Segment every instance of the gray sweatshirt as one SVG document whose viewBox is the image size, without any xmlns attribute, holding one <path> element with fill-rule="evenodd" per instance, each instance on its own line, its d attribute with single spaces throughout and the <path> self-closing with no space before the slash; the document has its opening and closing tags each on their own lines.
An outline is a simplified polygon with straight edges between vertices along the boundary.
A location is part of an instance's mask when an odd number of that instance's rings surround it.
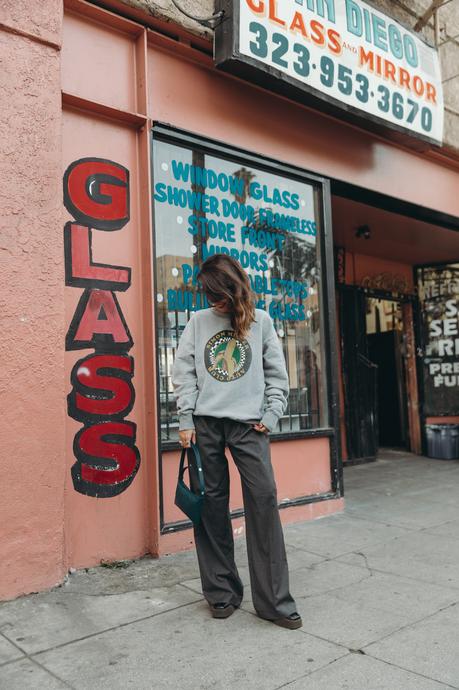
<svg viewBox="0 0 459 690">
<path fill-rule="evenodd" d="M 177 398 L 177 407 L 179 419 L 179 430 L 194 429 L 193 415 L 207 415 L 220 418 L 226 417 L 239 421 L 262 422 L 271 432 L 285 411 L 289 392 L 289 382 L 283 352 L 271 318 L 263 309 L 255 309 L 255 318 L 245 340 L 235 339 L 229 315 L 219 313 L 212 307 L 193 313 L 181 335 L 172 369 L 172 382 Z"/>
</svg>

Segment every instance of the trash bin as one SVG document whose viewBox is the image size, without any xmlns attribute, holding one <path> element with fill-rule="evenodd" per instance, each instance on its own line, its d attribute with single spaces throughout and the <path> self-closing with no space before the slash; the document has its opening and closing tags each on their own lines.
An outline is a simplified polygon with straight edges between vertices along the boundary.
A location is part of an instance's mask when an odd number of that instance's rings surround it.
<svg viewBox="0 0 459 690">
<path fill-rule="evenodd" d="M 459 459 L 459 424 L 426 424 L 427 450 L 427 456 L 431 458 L 451 460 L 449 459 Z"/>
</svg>

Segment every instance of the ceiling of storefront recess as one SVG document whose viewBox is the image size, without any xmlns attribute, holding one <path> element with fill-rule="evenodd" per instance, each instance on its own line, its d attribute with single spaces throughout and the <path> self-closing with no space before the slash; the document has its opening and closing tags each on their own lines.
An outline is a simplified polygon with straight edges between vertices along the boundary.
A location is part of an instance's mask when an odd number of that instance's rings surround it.
<svg viewBox="0 0 459 690">
<path fill-rule="evenodd" d="M 334 244 L 345 248 L 352 253 L 367 255 L 414 265 L 459 259 L 459 232 L 443 228 L 367 205 L 339 197 L 332 196 L 333 232 Z M 357 227 L 368 224 L 370 231 L 370 239 L 356 237 Z"/>
</svg>

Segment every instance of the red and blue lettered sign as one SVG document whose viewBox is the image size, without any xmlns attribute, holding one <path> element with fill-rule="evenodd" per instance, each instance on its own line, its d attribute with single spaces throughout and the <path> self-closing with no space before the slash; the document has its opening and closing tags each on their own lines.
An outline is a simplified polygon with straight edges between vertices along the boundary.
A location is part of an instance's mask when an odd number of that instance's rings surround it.
<svg viewBox="0 0 459 690">
<path fill-rule="evenodd" d="M 392 18 L 360 0 L 220 0 L 218 8 L 223 11 L 223 19 L 215 33 L 215 61 L 217 66 L 296 100 L 333 114 L 339 114 L 348 120 L 388 127 L 404 134 L 441 145 L 443 136 L 443 100 L 441 70 L 437 51 Z"/>
</svg>

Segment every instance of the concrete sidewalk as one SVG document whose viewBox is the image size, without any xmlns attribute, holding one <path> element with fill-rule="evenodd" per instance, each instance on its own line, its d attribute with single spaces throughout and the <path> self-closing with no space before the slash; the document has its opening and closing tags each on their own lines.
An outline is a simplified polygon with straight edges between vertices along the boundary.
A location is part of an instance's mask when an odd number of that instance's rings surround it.
<svg viewBox="0 0 459 690">
<path fill-rule="evenodd" d="M 67 584 L 43 594 L 28 596 L 0 605 L 0 689 L 5 690 L 132 688 L 139 690 L 227 690 L 272 690 L 287 687 L 291 690 L 431 690 L 459 687 L 459 461 L 431 460 L 389 451 L 376 463 L 345 469 L 346 513 L 285 527 L 292 591 L 304 620 L 304 628 L 292 632 L 256 618 L 251 603 L 244 539 L 237 539 L 237 559 L 246 588 L 243 607 L 227 620 L 213 620 L 201 596 L 195 552 L 189 552 L 154 560 L 145 558 L 118 568 L 95 568 L 70 575 Z"/>
</svg>

